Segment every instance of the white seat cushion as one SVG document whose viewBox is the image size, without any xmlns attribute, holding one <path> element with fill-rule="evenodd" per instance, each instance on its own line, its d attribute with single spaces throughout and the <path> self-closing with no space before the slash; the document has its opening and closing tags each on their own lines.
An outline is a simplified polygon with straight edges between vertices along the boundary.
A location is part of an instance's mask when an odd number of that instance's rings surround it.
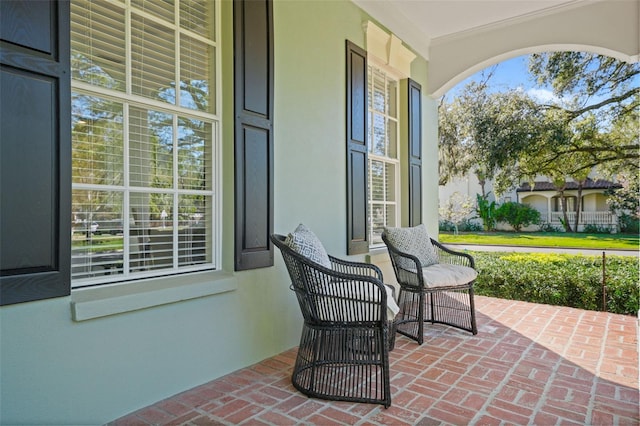
<svg viewBox="0 0 640 426">
<path fill-rule="evenodd" d="M 467 284 L 476 279 L 478 272 L 472 268 L 466 266 L 446 264 L 435 264 L 422 269 L 425 287 L 433 288 L 434 287 L 458 285 L 462 285 Z"/>
</svg>

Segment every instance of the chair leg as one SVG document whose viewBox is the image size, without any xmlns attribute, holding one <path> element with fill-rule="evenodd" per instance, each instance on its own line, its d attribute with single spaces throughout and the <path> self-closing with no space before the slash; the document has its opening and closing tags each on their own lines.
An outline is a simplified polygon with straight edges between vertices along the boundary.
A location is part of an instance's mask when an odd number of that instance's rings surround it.
<svg viewBox="0 0 640 426">
<path fill-rule="evenodd" d="M 424 302 L 424 294 L 420 292 L 409 291 L 401 288 L 398 299 L 400 308 L 396 323 L 396 331 L 401 334 L 406 336 L 420 344 L 423 342 Z"/>
<path fill-rule="evenodd" d="M 475 309 L 474 296 L 474 292 L 473 287 L 470 287 L 469 291 L 470 313 L 471 316 L 472 334 L 475 335 L 478 333 L 477 326 Z"/>
<path fill-rule="evenodd" d="M 446 324 L 470 332 L 474 335 L 478 334 L 477 327 L 473 287 L 448 290 L 413 292 L 401 288 L 399 299 L 400 311 L 396 325 L 397 332 L 410 338 L 421 345 L 424 341 L 424 324 L 427 322 L 431 324 Z"/>
</svg>

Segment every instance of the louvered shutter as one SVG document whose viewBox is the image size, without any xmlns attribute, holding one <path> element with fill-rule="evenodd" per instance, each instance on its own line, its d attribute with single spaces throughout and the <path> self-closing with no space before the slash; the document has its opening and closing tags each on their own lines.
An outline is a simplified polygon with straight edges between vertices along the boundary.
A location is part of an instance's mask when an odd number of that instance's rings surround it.
<svg viewBox="0 0 640 426">
<path fill-rule="evenodd" d="M 235 270 L 245 270 L 273 266 L 274 250 L 269 238 L 273 230 L 273 81 L 273 6 L 271 0 L 235 0 L 234 4 L 235 110 Z"/>
<path fill-rule="evenodd" d="M 408 136 L 409 147 L 409 226 L 414 226 L 422 223 L 422 129 L 421 90 L 421 86 L 413 80 L 409 79 L 408 84 L 408 127 L 409 137 Z"/>
<path fill-rule="evenodd" d="M 347 40 L 346 45 L 346 113 L 347 183 L 347 251 L 349 255 L 365 253 L 369 251 L 368 196 L 367 120 L 367 53 L 358 46 Z"/>
<path fill-rule="evenodd" d="M 0 160 L 0 305 L 4 305 L 70 295 L 70 199 L 71 141 L 70 130 L 69 3 L 65 1 L 43 1 L 31 2 L 2 0 L 0 4 L 0 38 L 3 42 L 0 46 Z"/>
</svg>

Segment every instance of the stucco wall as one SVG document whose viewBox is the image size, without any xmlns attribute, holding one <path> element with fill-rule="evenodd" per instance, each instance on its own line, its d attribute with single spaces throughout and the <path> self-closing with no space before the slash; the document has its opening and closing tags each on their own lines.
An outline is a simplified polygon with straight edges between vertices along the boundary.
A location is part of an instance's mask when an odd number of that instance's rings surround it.
<svg viewBox="0 0 640 426">
<path fill-rule="evenodd" d="M 213 379 L 295 346 L 298 342 L 301 318 L 280 254 L 276 252 L 276 266 L 242 273 L 233 272 L 233 119 L 232 51 L 231 46 L 232 2 L 225 1 L 222 8 L 223 42 L 223 266 L 235 281 L 237 289 L 219 294 L 80 322 L 71 319 L 71 297 L 0 307 L 0 424 L 102 424 L 139 408 Z M 365 48 L 362 23 L 369 18 L 350 1 L 278 1 L 274 2 L 275 52 L 275 232 L 286 233 L 303 221 L 315 231 L 332 254 L 343 257 L 346 251 L 345 92 L 345 38 Z M 423 99 L 424 175 L 424 219 L 432 233 L 437 232 L 437 114 L 435 100 Z M 427 66 L 423 59 L 417 57 L 412 66 L 412 77 L 425 87 Z"/>
</svg>

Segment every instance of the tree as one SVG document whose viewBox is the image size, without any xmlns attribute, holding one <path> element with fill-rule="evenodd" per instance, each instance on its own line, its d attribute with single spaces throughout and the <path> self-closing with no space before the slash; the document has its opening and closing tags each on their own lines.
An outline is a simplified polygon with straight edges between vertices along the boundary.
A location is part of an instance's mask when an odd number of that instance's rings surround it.
<svg viewBox="0 0 640 426">
<path fill-rule="evenodd" d="M 640 104 L 640 65 L 624 63 L 613 58 L 582 52 L 554 52 L 530 56 L 530 70 L 533 78 L 554 90 L 555 102 L 545 103 L 535 100 L 520 90 L 489 93 L 488 77 L 480 83 L 469 83 L 459 96 L 448 104 L 443 98 L 440 111 L 440 184 L 444 184 L 454 176 L 463 176 L 471 170 L 475 170 L 482 185 L 488 176 L 494 178 L 494 191 L 500 194 L 524 181 L 533 182 L 537 176 L 546 176 L 557 188 L 563 204 L 565 230 L 572 231 L 566 212 L 566 183 L 571 180 L 578 183 L 577 213 L 573 225 L 577 229 L 581 211 L 581 189 L 587 177 L 595 171 L 602 177 L 615 180 L 621 172 L 627 175 L 637 173 L 640 157 L 639 118 Z"/>
<path fill-rule="evenodd" d="M 623 188 L 610 188 L 604 192 L 608 195 L 607 202 L 610 210 L 618 216 L 620 227 L 622 232 L 638 232 L 638 221 L 640 218 L 640 180 L 637 172 L 629 176 L 622 174 L 619 178 L 619 182 Z"/>
<path fill-rule="evenodd" d="M 530 57 L 530 73 L 541 84 L 550 85 L 561 102 L 543 105 L 547 110 L 554 111 L 568 123 L 572 123 L 576 136 L 571 144 L 561 147 L 557 154 L 557 159 L 573 154 L 580 154 L 584 156 L 583 164 L 574 166 L 574 171 L 578 171 L 577 167 L 588 169 L 595 167 L 608 170 L 637 169 L 640 156 L 638 134 L 638 111 L 640 107 L 640 63 L 626 63 L 610 57 L 584 52 L 555 52 L 535 54 Z M 633 126 L 632 135 L 619 130 Z"/>
<path fill-rule="evenodd" d="M 440 153 L 439 160 L 440 184 L 444 185 L 454 177 L 466 175 L 473 167 L 477 172 L 480 180 L 484 180 L 488 177 L 495 176 L 502 168 L 502 173 L 499 177 L 510 177 L 501 181 L 507 189 L 513 185 L 512 170 L 517 160 L 518 154 L 526 149 L 537 136 L 542 120 L 539 109 L 533 100 L 520 90 L 512 90 L 502 93 L 488 93 L 487 84 L 472 82 L 467 85 L 459 96 L 449 103 L 443 98 L 439 112 L 439 137 Z"/>
<path fill-rule="evenodd" d="M 468 196 L 464 196 L 458 192 L 454 192 L 451 196 L 439 210 L 440 216 L 444 219 L 452 223 L 455 227 L 454 232 L 458 235 L 458 224 L 468 216 L 474 209 L 473 203 Z"/>
<path fill-rule="evenodd" d="M 520 232 L 522 228 L 534 224 L 538 224 L 540 221 L 540 212 L 528 205 L 515 202 L 506 202 L 499 206 L 495 213 L 496 220 L 499 222 L 505 222 L 512 226 L 516 232 Z"/>
</svg>

